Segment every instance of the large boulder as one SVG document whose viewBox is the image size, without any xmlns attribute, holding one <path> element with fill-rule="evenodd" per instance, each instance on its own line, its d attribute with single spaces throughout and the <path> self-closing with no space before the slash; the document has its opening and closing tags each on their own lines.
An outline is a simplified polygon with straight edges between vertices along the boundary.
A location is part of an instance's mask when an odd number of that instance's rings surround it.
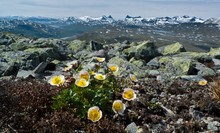
<svg viewBox="0 0 220 133">
<path fill-rule="evenodd" d="M 28 38 L 19 38 L 19 39 L 9 45 L 10 49 L 14 51 L 22 51 L 29 47 L 31 47 L 30 41 L 32 40 Z"/>
<path fill-rule="evenodd" d="M 147 62 L 151 59 L 157 56 L 158 56 L 158 52 L 156 48 L 155 47 L 154 43 L 152 42 L 146 41 L 142 41 L 144 42 L 138 42 L 137 45 L 132 46 L 131 44 L 131 47 L 123 50 L 123 53 L 128 56 L 127 57 L 128 60 L 132 58 L 133 56 L 136 59 L 141 59 L 146 61 Z"/>
<path fill-rule="evenodd" d="M 90 41 L 90 50 L 95 51 L 97 51 L 103 49 L 103 45 L 99 43 L 94 41 Z"/>
<path fill-rule="evenodd" d="M 189 71 L 192 64 L 192 60 L 190 59 L 185 58 L 181 57 L 163 57 L 158 60 L 161 67 L 159 68 L 161 69 L 165 69 L 163 70 L 168 71 L 174 73 L 176 75 L 183 75 L 188 74 Z"/>
<path fill-rule="evenodd" d="M 73 51 L 74 54 L 85 49 L 86 49 L 86 48 L 88 44 L 87 45 L 85 41 L 78 40 L 75 40 L 71 41 L 68 45 L 69 49 Z"/>
<path fill-rule="evenodd" d="M 38 55 L 34 53 L 28 53 L 21 51 L 7 51 L 9 52 L 4 52 L 0 53 L 0 59 L 1 57 L 0 64 L 0 76 L 16 75 L 17 71 L 20 69 L 24 69 L 28 70 L 29 69 L 33 69 L 40 63 Z"/>
<path fill-rule="evenodd" d="M 211 62 L 212 60 L 211 56 L 207 53 L 204 53 L 200 52 L 202 53 L 198 52 L 181 52 L 181 53 L 173 55 L 173 57 L 180 57 L 187 58 L 195 60 L 197 60 L 197 61 L 202 63 L 207 62 Z"/>
<path fill-rule="evenodd" d="M 144 70 L 143 70 L 139 68 L 135 65 L 129 62 L 125 59 L 118 57 L 114 57 L 110 59 L 108 63 L 109 64 L 115 64 L 119 66 L 119 70 L 117 74 L 121 75 L 122 76 L 128 76 L 130 74 L 134 74 L 138 77 L 144 77 L 145 75 L 145 74 Z"/>
<path fill-rule="evenodd" d="M 218 59 L 220 59 L 220 48 L 214 48 L 216 49 L 212 48 L 211 48 L 208 54 L 212 57 Z"/>
<path fill-rule="evenodd" d="M 48 59 L 51 60 L 56 60 L 54 59 L 61 60 L 65 60 L 65 56 L 64 58 L 61 53 L 56 49 L 49 47 L 47 48 L 29 48 L 24 50 L 25 52 L 30 53 L 34 53 L 38 54 L 40 61 L 40 62 L 44 62 L 48 60 Z"/>
<path fill-rule="evenodd" d="M 182 52 L 186 52 L 186 51 L 183 45 L 178 42 L 173 44 L 172 44 L 158 48 L 158 52 L 163 55 L 167 55 L 176 54 Z"/>
<path fill-rule="evenodd" d="M 193 59 L 189 58 L 181 57 L 182 56 L 177 57 L 171 56 L 163 56 L 161 57 L 157 57 L 148 62 L 147 65 L 152 68 L 157 69 L 162 72 L 168 73 L 172 73 L 172 74 L 177 76 L 186 75 L 193 75 L 208 76 L 212 76 L 216 74 L 216 72 L 210 68 L 199 62 Z"/>
</svg>

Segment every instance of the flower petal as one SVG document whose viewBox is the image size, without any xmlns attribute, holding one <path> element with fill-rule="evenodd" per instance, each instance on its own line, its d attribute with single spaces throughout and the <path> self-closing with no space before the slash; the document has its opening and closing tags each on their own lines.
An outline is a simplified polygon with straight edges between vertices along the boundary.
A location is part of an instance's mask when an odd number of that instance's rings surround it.
<svg viewBox="0 0 220 133">
<path fill-rule="evenodd" d="M 88 119 L 92 121 L 92 122 L 96 122 L 100 120 L 102 117 L 102 111 L 98 108 L 100 107 L 95 106 L 90 108 L 89 107 L 88 114 Z"/>
</svg>

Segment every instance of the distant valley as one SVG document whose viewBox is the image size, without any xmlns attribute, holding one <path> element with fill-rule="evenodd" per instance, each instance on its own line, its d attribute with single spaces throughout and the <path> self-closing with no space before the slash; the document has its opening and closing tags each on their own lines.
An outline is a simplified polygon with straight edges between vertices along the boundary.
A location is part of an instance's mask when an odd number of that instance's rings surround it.
<svg viewBox="0 0 220 133">
<path fill-rule="evenodd" d="M 65 40 L 72 40 L 77 39 L 84 40 L 88 41 L 93 40 L 97 41 L 101 43 L 111 43 L 122 42 L 126 40 L 131 42 L 136 41 L 149 40 L 154 41 L 157 46 L 161 46 L 169 44 L 175 42 L 179 42 L 183 44 L 186 48 L 192 51 L 208 51 L 212 47 L 220 47 L 220 19 L 211 18 L 206 20 L 201 18 L 186 16 L 165 17 L 147 18 L 143 18 L 139 16 L 133 17 L 128 15 L 124 19 L 120 20 L 116 20 L 111 16 L 105 16 L 94 18 L 87 16 L 78 18 L 74 17 L 70 17 L 58 19 L 56 18 L 34 17 L 21 17 L 17 16 L 9 17 L 0 17 L 0 32 L 8 32 L 18 34 L 22 34 L 26 36 L 36 37 L 37 38 L 41 37 L 46 38 L 61 38 Z"/>
</svg>

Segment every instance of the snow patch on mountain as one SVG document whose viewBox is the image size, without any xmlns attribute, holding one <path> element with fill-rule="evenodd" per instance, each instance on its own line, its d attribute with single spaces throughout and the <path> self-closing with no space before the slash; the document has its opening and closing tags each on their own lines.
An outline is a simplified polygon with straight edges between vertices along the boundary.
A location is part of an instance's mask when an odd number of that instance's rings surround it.
<svg viewBox="0 0 220 133">
<path fill-rule="evenodd" d="M 115 22 L 115 21 L 111 15 L 107 16 L 103 15 L 102 17 L 93 17 L 87 16 L 79 17 L 79 19 L 85 22 L 98 22 L 107 23 L 111 23 Z"/>
</svg>

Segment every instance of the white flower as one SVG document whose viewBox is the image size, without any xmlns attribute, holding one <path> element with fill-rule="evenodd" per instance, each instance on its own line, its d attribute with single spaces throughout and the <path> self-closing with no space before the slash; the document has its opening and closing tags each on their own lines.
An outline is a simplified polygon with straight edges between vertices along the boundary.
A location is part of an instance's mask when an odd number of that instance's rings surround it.
<svg viewBox="0 0 220 133">
<path fill-rule="evenodd" d="M 78 76 L 79 79 L 83 78 L 88 81 L 90 79 L 90 75 L 88 71 L 84 70 L 81 70 L 79 73 L 79 78 Z"/>
<path fill-rule="evenodd" d="M 75 85 L 77 85 L 79 87 L 87 87 L 89 85 L 89 81 L 87 81 L 87 80 L 83 78 L 80 78 L 75 81 Z"/>
<path fill-rule="evenodd" d="M 100 120 L 102 117 L 102 111 L 98 108 L 100 107 L 95 106 L 90 108 L 89 107 L 88 114 L 88 119 L 92 121 L 92 122 L 96 122 Z"/>
<path fill-rule="evenodd" d="M 95 78 L 99 80 L 105 80 L 106 79 L 106 75 L 104 75 L 100 73 L 96 73 L 94 77 Z"/>
<path fill-rule="evenodd" d="M 96 56 L 96 60 L 99 62 L 104 62 L 105 60 L 105 58 L 97 57 Z"/>
<path fill-rule="evenodd" d="M 138 81 L 137 77 L 135 75 L 131 74 L 129 74 L 129 76 L 131 80 L 131 81 L 136 82 Z"/>
<path fill-rule="evenodd" d="M 207 80 L 204 79 L 199 81 L 199 85 L 204 86 L 207 84 Z"/>
<path fill-rule="evenodd" d="M 56 76 L 52 76 L 48 81 L 48 83 L 50 83 L 52 85 L 56 86 L 60 86 L 64 84 L 65 82 L 65 77 L 62 75 L 54 75 Z"/>
<path fill-rule="evenodd" d="M 125 104 L 123 104 L 121 100 L 115 100 L 112 105 L 112 110 L 116 113 L 120 114 L 121 116 L 124 112 L 124 111 L 126 108 Z"/>
<path fill-rule="evenodd" d="M 110 64 L 109 67 L 109 68 L 113 73 L 118 72 L 119 68 L 118 66 L 114 64 Z"/>
<path fill-rule="evenodd" d="M 136 94 L 134 90 L 130 88 L 125 88 L 123 94 L 122 92 L 122 97 L 126 100 L 130 101 L 136 99 Z"/>
</svg>

